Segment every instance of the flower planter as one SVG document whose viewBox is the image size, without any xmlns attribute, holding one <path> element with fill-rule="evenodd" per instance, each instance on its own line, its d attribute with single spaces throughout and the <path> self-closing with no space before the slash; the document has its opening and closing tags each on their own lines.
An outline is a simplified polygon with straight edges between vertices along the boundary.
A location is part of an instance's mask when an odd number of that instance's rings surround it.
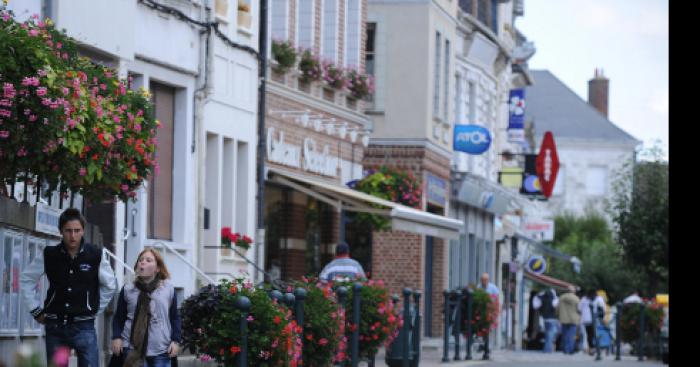
<svg viewBox="0 0 700 367">
<path fill-rule="evenodd" d="M 297 88 L 301 91 L 308 93 L 311 93 L 311 83 L 305 79 L 299 78 L 298 80 L 298 84 Z"/>
<path fill-rule="evenodd" d="M 252 17 L 249 12 L 241 11 L 239 10 L 237 14 L 237 19 L 238 27 L 240 28 L 251 29 Z"/>
<path fill-rule="evenodd" d="M 357 106 L 357 100 L 351 97 L 346 97 L 346 107 L 352 110 L 356 110 Z"/>
<path fill-rule="evenodd" d="M 328 101 L 331 102 L 335 102 L 335 92 L 332 88 L 324 87 L 323 90 L 323 98 Z"/>
<path fill-rule="evenodd" d="M 270 78 L 271 80 L 279 83 L 284 84 L 286 83 L 286 74 L 280 72 L 275 69 L 274 65 L 271 69 Z"/>
</svg>

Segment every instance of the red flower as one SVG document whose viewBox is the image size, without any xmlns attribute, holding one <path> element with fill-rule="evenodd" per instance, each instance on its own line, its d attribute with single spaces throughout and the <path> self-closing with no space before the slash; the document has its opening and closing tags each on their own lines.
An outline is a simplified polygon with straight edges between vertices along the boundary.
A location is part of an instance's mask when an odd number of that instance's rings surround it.
<svg viewBox="0 0 700 367">
<path fill-rule="evenodd" d="M 240 352 L 241 351 L 240 347 L 236 346 L 231 346 L 230 349 L 231 353 L 235 355 L 236 354 Z"/>
<path fill-rule="evenodd" d="M 221 230 L 221 237 L 224 238 L 229 238 L 231 235 L 232 234 L 231 229 L 230 227 L 223 227 Z"/>
<path fill-rule="evenodd" d="M 313 335 L 311 334 L 306 334 L 306 339 L 310 341 L 314 340 L 313 339 Z"/>
<path fill-rule="evenodd" d="M 275 316 L 273 320 L 274 323 L 276 324 L 280 324 L 281 320 L 282 319 L 278 316 Z"/>
</svg>

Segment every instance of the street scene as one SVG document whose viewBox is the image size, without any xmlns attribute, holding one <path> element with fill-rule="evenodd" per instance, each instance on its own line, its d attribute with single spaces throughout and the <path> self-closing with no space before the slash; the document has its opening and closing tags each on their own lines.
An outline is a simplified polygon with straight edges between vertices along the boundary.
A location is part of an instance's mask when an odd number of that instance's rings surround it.
<svg viewBox="0 0 700 367">
<path fill-rule="evenodd" d="M 669 159 L 668 0 L 1 0 L 0 15 L 0 367 L 235 366 L 392 366 L 660 366 L 669 364 Z"/>
</svg>

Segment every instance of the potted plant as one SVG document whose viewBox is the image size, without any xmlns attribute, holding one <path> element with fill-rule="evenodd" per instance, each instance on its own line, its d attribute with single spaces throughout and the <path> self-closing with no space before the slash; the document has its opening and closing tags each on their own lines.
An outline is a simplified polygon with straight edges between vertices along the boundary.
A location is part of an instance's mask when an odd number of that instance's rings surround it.
<svg viewBox="0 0 700 367">
<path fill-rule="evenodd" d="M 364 98 L 374 92 L 374 84 L 373 79 L 369 76 L 361 73 L 354 69 L 350 69 L 347 73 L 348 85 L 348 89 L 350 92 L 350 98 L 357 100 Z"/>
<path fill-rule="evenodd" d="M 251 238 L 246 235 L 243 235 L 239 233 L 233 233 L 230 227 L 223 227 L 221 231 L 221 236 L 222 246 L 227 248 L 231 248 L 234 246 L 243 250 L 248 250 L 253 242 Z"/>
<path fill-rule="evenodd" d="M 250 5 L 245 1 L 239 0 L 238 5 L 237 18 L 238 26 L 243 28 L 250 29 L 252 21 L 252 17 L 250 13 Z"/>
<path fill-rule="evenodd" d="M 343 69 L 328 61 L 324 61 L 322 64 L 322 71 L 323 79 L 327 85 L 337 90 L 340 90 L 347 86 L 347 80 L 345 76 Z"/>
<path fill-rule="evenodd" d="M 317 56 L 313 55 L 311 50 L 307 50 L 301 51 L 301 54 L 299 64 L 300 77 L 299 78 L 302 83 L 308 83 L 320 80 L 322 73 L 320 62 Z"/>
<path fill-rule="evenodd" d="M 251 305 L 248 321 L 248 359 L 251 366 L 296 366 L 300 363 L 302 342 L 298 334 L 301 330 L 293 319 L 290 311 L 270 298 L 267 290 L 254 287 L 250 281 L 236 279 L 232 281 L 222 280 L 219 285 L 207 285 L 183 302 L 181 310 L 183 337 L 183 347 L 199 357 L 203 361 L 214 361 L 220 366 L 238 366 L 237 357 L 241 350 L 241 335 L 239 331 L 239 321 L 242 315 L 240 310 L 235 305 L 238 297 L 243 296 L 249 298 Z"/>
<path fill-rule="evenodd" d="M 286 73 L 296 62 L 297 54 L 291 42 L 292 41 L 272 40 L 272 57 L 276 64 L 272 66 L 272 70 L 277 73 L 282 74 Z"/>
</svg>

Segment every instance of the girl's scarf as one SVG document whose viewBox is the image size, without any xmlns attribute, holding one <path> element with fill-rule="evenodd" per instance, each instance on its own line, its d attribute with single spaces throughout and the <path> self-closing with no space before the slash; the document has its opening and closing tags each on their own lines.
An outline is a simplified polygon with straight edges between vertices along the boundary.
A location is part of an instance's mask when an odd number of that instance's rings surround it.
<svg viewBox="0 0 700 367">
<path fill-rule="evenodd" d="M 148 331 L 151 318 L 150 306 L 151 294 L 159 285 L 160 281 L 157 277 L 148 283 L 144 282 L 141 278 L 137 278 L 134 282 L 135 286 L 140 290 L 131 329 L 130 343 L 132 348 L 127 357 L 124 363 L 124 367 L 142 367 L 145 359 L 148 345 Z"/>
</svg>

